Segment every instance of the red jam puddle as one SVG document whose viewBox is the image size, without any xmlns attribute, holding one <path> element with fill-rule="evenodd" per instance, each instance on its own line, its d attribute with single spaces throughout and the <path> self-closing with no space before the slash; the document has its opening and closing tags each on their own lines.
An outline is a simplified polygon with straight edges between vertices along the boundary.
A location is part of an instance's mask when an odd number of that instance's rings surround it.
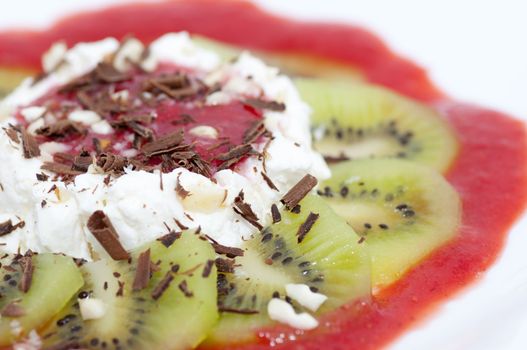
<svg viewBox="0 0 527 350">
<path fill-rule="evenodd" d="M 238 1 L 214 1 L 199 0 L 127 5 L 96 12 L 82 14 L 66 19 L 44 32 L 21 31 L 0 33 L 0 65 L 38 67 L 41 54 L 56 40 L 66 40 L 70 45 L 76 42 L 97 40 L 110 36 L 121 38 L 130 33 L 145 41 L 150 41 L 167 32 L 184 30 L 246 47 L 277 52 L 310 54 L 354 67 L 362 71 L 369 81 L 387 86 L 401 93 L 425 102 L 438 109 L 456 131 L 461 145 L 460 152 L 447 177 L 461 195 L 463 203 L 463 221 L 457 238 L 438 250 L 388 289 L 375 296 L 372 303 L 346 306 L 325 317 L 319 328 L 311 332 L 299 333 L 284 327 L 262 330 L 258 335 L 257 342 L 228 347 L 234 349 L 265 349 L 272 345 L 284 348 L 319 349 L 375 349 L 387 344 L 429 313 L 432 308 L 474 280 L 496 260 L 512 224 L 524 210 L 527 194 L 526 158 L 527 150 L 525 124 L 498 112 L 461 103 L 446 97 L 431 83 L 423 70 L 411 62 L 392 53 L 380 39 L 363 29 L 351 26 L 322 23 L 308 23 L 280 18 L 257 9 L 254 5 Z"/>
</svg>

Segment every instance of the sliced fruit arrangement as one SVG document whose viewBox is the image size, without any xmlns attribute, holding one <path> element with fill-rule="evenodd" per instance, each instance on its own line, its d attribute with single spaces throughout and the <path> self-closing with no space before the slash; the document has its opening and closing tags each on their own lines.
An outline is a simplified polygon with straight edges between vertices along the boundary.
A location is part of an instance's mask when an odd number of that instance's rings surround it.
<svg viewBox="0 0 527 350">
<path fill-rule="evenodd" d="M 461 215 L 461 205 L 459 195 L 449 183 L 433 169 L 404 160 L 390 159 L 360 160 L 344 162 L 332 167 L 332 178 L 321 185 L 320 194 L 326 197 L 328 202 L 335 211 L 344 218 L 367 243 L 372 262 L 372 282 L 375 287 L 386 285 L 400 278 L 404 273 L 437 248 L 455 236 Z"/>
<path fill-rule="evenodd" d="M 350 67 L 350 65 L 341 64 L 335 61 L 305 53 L 285 53 L 258 51 L 251 50 L 252 54 L 264 60 L 269 64 L 280 68 L 283 73 L 290 76 L 309 77 L 321 77 L 333 79 L 344 80 L 361 81 L 365 80 L 362 73 L 357 69 Z M 220 55 L 224 61 L 235 59 L 243 50 L 243 48 L 228 44 L 198 35 L 193 35 L 193 40 L 197 45 L 214 51 Z"/>
<path fill-rule="evenodd" d="M 45 324 L 67 304 L 71 297 L 76 294 L 83 283 L 82 275 L 72 258 L 60 255 L 48 254 L 30 255 L 18 256 L 5 255 L 0 259 L 2 266 L 0 270 L 0 310 L 0 346 L 7 346 L 24 337 L 32 330 L 41 327 Z"/>
<path fill-rule="evenodd" d="M 340 161 L 350 159 L 375 158 L 400 158 L 407 159 L 430 166 L 442 172 L 448 169 L 456 155 L 458 146 L 455 135 L 444 120 L 432 109 L 381 87 L 369 85 L 313 79 L 298 79 L 296 84 L 303 98 L 313 109 L 314 147 L 325 156 L 328 161 Z"/>
<path fill-rule="evenodd" d="M 214 264 L 215 253 L 210 244 L 191 232 L 184 232 L 179 239 L 179 234 L 173 233 L 134 253 L 129 261 L 100 260 L 96 262 L 84 264 L 81 268 L 86 282 L 78 294 L 53 320 L 46 329 L 41 332 L 45 347 L 58 348 L 121 349 L 187 349 L 195 347 L 203 340 L 218 318 L 216 284 L 217 273 Z"/>
<path fill-rule="evenodd" d="M 35 71 L 23 68 L 4 67 L 0 66 L 0 99 L 7 94 L 17 86 L 18 86 L 23 79 L 27 77 L 35 74 Z"/>
<path fill-rule="evenodd" d="M 365 245 L 358 243 L 359 238 L 351 228 L 340 218 L 317 196 L 307 196 L 292 212 L 283 210 L 280 215 L 273 217 L 281 217 L 280 221 L 264 229 L 245 244 L 243 248 L 244 255 L 228 261 L 222 260 L 218 279 L 219 307 L 222 312 L 219 324 L 208 341 L 212 343 L 237 342 L 249 341 L 254 335 L 256 330 L 271 324 L 267 308 L 272 298 L 280 298 L 290 302 L 296 310 L 303 311 L 303 307 L 287 296 L 286 287 L 295 284 L 307 285 L 312 291 L 329 297 L 316 314 L 317 315 L 359 298 L 367 298 L 371 293 L 370 272 L 370 260 Z M 302 227 L 306 227 L 306 223 L 313 224 L 308 233 L 304 235 Z"/>
</svg>

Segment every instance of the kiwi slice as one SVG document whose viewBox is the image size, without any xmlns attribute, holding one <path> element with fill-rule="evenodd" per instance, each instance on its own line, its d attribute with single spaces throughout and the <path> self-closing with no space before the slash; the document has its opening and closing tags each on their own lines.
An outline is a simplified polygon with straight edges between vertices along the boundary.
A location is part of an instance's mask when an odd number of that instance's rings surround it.
<svg viewBox="0 0 527 350">
<path fill-rule="evenodd" d="M 461 204 L 458 192 L 438 173 L 432 169 L 409 161 L 394 159 L 378 159 L 376 160 L 362 160 L 343 162 L 333 167 L 331 179 L 322 184 L 319 193 L 327 198 L 328 202 L 335 211 L 346 220 L 367 243 L 372 260 L 372 281 L 374 286 L 379 287 L 389 284 L 398 279 L 409 269 L 434 250 L 454 237 L 460 222 L 461 212 Z"/>
<path fill-rule="evenodd" d="M 267 312 L 267 306 L 272 298 L 286 298 L 285 286 L 290 283 L 307 285 L 313 291 L 326 295 L 328 299 L 317 312 L 316 316 L 359 298 L 367 298 L 371 293 L 370 274 L 370 259 L 364 245 L 357 243 L 359 238 L 348 225 L 331 210 L 318 196 L 310 195 L 300 202 L 300 213 L 282 211 L 280 222 L 263 229 L 243 245 L 244 255 L 235 258 L 231 265 L 234 271 L 228 272 L 221 268 L 218 277 L 218 301 L 221 314 L 220 321 L 208 341 L 212 343 L 237 343 L 249 341 L 254 337 L 257 330 L 272 323 Z M 311 229 L 299 244 L 298 232 L 300 227 L 311 213 L 320 215 Z M 287 298 L 299 312 L 307 311 L 293 301 Z"/>
<path fill-rule="evenodd" d="M 0 67 L 0 99 L 6 95 L 19 85 L 22 81 L 24 79 L 35 74 L 35 71 L 28 69 L 22 68 L 4 67 Z"/>
<path fill-rule="evenodd" d="M 67 304 L 70 299 L 79 289 L 83 283 L 82 275 L 72 258 L 51 254 L 41 254 L 30 256 L 11 256 L 5 255 L 0 259 L 2 266 L 0 273 L 0 307 L 2 315 L 0 319 L 0 346 L 6 346 L 12 344 L 18 339 L 27 335 L 31 330 L 40 328 L 44 325 Z"/>
<path fill-rule="evenodd" d="M 383 88 L 371 85 L 311 79 L 297 79 L 295 83 L 303 98 L 313 109 L 314 147 L 330 161 L 340 161 L 350 159 L 373 158 L 403 158 L 430 166 L 442 172 L 447 170 L 455 157 L 458 147 L 456 137 L 445 121 L 433 109 Z"/>
<path fill-rule="evenodd" d="M 365 79 L 360 70 L 349 65 L 310 54 L 301 52 L 274 52 L 255 50 L 251 50 L 252 54 L 260 58 L 270 65 L 280 68 L 282 73 L 290 76 L 307 77 L 321 77 L 339 80 L 365 81 Z M 219 54 L 223 61 L 227 61 L 235 59 L 244 49 L 244 48 L 225 43 L 201 36 L 193 34 L 192 38 L 194 43 L 201 47 L 214 51 Z"/>
<path fill-rule="evenodd" d="M 85 277 L 85 283 L 77 297 L 57 316 L 46 330 L 41 333 L 46 346 L 81 348 L 86 349 L 187 349 L 196 347 L 205 337 L 218 319 L 216 283 L 217 275 L 213 262 L 215 254 L 210 244 L 191 232 L 185 232 L 170 245 L 170 240 L 157 241 L 133 253 L 130 261 L 101 260 L 93 263 L 87 263 L 81 267 Z M 133 289 L 137 269 L 142 269 L 138 262 L 140 254 L 146 254 L 149 248 L 152 265 L 152 275 L 145 288 L 138 290 Z M 99 318 L 89 319 L 85 316 L 83 321 L 82 304 L 87 300 L 103 302 L 105 313 Z"/>
</svg>

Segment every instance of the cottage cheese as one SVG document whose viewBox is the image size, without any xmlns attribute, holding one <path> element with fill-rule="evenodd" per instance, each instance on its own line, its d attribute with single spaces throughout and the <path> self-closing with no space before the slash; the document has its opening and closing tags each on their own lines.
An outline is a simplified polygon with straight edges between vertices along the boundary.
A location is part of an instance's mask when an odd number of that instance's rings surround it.
<svg viewBox="0 0 527 350">
<path fill-rule="evenodd" d="M 200 72 L 207 83 L 222 82 L 225 88 L 220 93 L 209 96 L 208 104 L 227 103 L 241 93 L 269 98 L 287 104 L 284 112 L 264 111 L 265 126 L 274 136 L 266 151 L 266 172 L 280 191 L 271 190 L 262 177 L 263 162 L 254 156 L 241 163 L 235 170 L 222 170 L 213 175 L 214 181 L 185 169 L 177 169 L 167 174 L 128 170 L 124 176 L 113 179 L 108 186 L 104 182 L 105 175 L 92 165 L 87 173 L 77 176 L 73 183 L 37 181 L 36 176 L 43 162 L 64 145 L 52 142 L 40 146 L 42 154 L 39 158 L 24 159 L 20 145 L 14 144 L 0 129 L 0 223 L 10 219 L 15 223 L 23 220 L 26 226 L 0 238 L 0 249 L 7 252 L 31 250 L 38 252 L 58 252 L 90 260 L 107 255 L 85 225 L 89 217 L 95 210 L 103 210 L 112 222 L 124 247 L 130 251 L 167 233 L 167 226 L 176 229 L 175 219 L 190 228 L 201 227 L 202 231 L 224 245 L 238 246 L 256 230 L 232 210 L 233 200 L 241 190 L 262 224 L 270 223 L 269 207 L 308 172 L 320 179 L 328 178 L 330 173 L 322 157 L 312 150 L 309 126 L 310 109 L 300 98 L 291 80 L 248 53 L 243 53 L 235 62 L 223 63 L 215 53 L 195 46 L 187 33 L 164 35 L 151 45 L 149 56 L 144 62 L 145 69 L 154 69 L 161 62 L 169 62 Z M 10 117 L 17 108 L 22 108 L 55 87 L 66 83 L 92 70 L 99 61 L 119 47 L 117 40 L 111 38 L 93 43 L 81 43 L 66 52 L 63 46 L 53 48 L 44 58 L 44 68 L 59 67 L 34 86 L 30 78 L 0 104 L 0 112 L 8 116 L 2 126 L 16 122 Z M 94 128 L 105 128 L 96 114 L 88 112 L 69 116 Z M 43 110 L 33 107 L 22 114 L 37 123 Z M 183 199 L 174 190 L 178 182 L 191 194 Z M 132 58 L 137 52 L 137 41 L 125 50 Z M 261 152 L 265 145 L 254 145 Z"/>
</svg>

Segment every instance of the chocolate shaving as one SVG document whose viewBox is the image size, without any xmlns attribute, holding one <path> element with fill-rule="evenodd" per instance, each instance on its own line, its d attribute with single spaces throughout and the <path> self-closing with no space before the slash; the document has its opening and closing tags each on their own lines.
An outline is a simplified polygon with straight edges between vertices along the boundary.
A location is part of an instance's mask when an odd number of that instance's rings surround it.
<svg viewBox="0 0 527 350">
<path fill-rule="evenodd" d="M 157 239 L 159 241 L 167 248 L 169 248 L 177 239 L 181 237 L 181 232 L 179 232 L 171 231 L 171 232 Z"/>
<path fill-rule="evenodd" d="M 217 160 L 220 160 L 225 161 L 235 159 L 239 159 L 250 152 L 252 150 L 252 146 L 249 144 L 243 144 L 233 148 L 227 152 L 221 154 L 216 157 Z"/>
<path fill-rule="evenodd" d="M 177 194 L 181 199 L 184 199 L 191 193 L 185 189 L 180 183 L 179 178 L 179 176 L 178 176 L 175 190 Z"/>
<path fill-rule="evenodd" d="M 281 221 L 281 214 L 276 204 L 272 204 L 271 209 L 271 213 L 273 224 L 277 223 Z"/>
<path fill-rule="evenodd" d="M 220 305 L 219 304 L 218 309 L 221 312 L 228 313 L 232 313 L 245 315 L 249 315 L 258 314 L 259 312 L 258 310 L 244 309 L 238 309 L 227 307 Z"/>
<path fill-rule="evenodd" d="M 89 153 L 84 153 L 82 154 L 74 157 L 73 161 L 72 170 L 78 170 L 76 171 L 86 172 L 88 169 L 91 164 L 92 166 L 93 160 Z"/>
<path fill-rule="evenodd" d="M 60 138 L 69 135 L 82 135 L 86 134 L 87 130 L 85 126 L 78 122 L 74 122 L 67 119 L 63 119 L 58 121 L 54 124 L 42 126 L 36 130 L 36 134 L 52 138 Z"/>
<path fill-rule="evenodd" d="M 187 280 L 183 280 L 178 286 L 178 288 L 182 291 L 186 298 L 187 297 L 192 297 L 193 295 L 193 293 L 188 289 L 188 285 L 186 281 Z M 204 277 L 206 277 L 205 275 Z"/>
<path fill-rule="evenodd" d="M 156 155 L 173 152 L 177 147 L 183 140 L 183 132 L 181 129 L 180 131 L 176 131 L 162 137 L 157 140 L 151 142 L 146 144 L 142 147 L 142 151 L 146 156 L 150 157 Z"/>
<path fill-rule="evenodd" d="M 3 317 L 8 317 L 15 318 L 23 316 L 26 314 L 25 310 L 21 307 L 17 301 L 12 301 L 5 305 L 4 308 L 0 311 L 0 315 Z"/>
<path fill-rule="evenodd" d="M 41 174 L 36 174 L 36 177 L 38 181 L 47 181 L 49 178 L 49 176 L 43 173 L 39 173 Z"/>
<path fill-rule="evenodd" d="M 179 229 L 183 230 L 187 230 L 188 228 L 188 227 L 181 223 L 179 220 L 175 219 L 174 220 L 176 224 L 179 228 Z"/>
<path fill-rule="evenodd" d="M 63 164 L 71 165 L 73 162 L 75 157 L 76 156 L 71 154 L 62 152 L 57 152 L 53 154 L 53 160 L 56 162 Z"/>
<path fill-rule="evenodd" d="M 179 99 L 197 94 L 199 90 L 196 88 L 185 74 L 176 73 L 169 75 L 164 75 L 154 78 L 147 80 L 144 87 L 144 91 L 150 92 L 156 95 L 162 93 L 174 99 Z"/>
<path fill-rule="evenodd" d="M 333 164 L 341 162 L 350 160 L 351 159 L 343 154 L 339 156 L 334 156 L 324 155 L 324 160 L 329 164 Z"/>
<path fill-rule="evenodd" d="M 242 256 L 244 255 L 244 251 L 240 248 L 228 247 L 215 242 L 212 243 L 213 248 L 217 254 L 224 255 L 225 255 L 230 258 L 234 258 L 238 256 Z"/>
<path fill-rule="evenodd" d="M 114 83 L 127 80 L 131 77 L 128 74 L 122 73 L 115 68 L 112 64 L 105 62 L 100 62 L 97 66 L 94 71 L 96 78 L 105 83 Z"/>
<path fill-rule="evenodd" d="M 278 189 L 272 181 L 265 172 L 262 171 L 261 174 L 264 180 L 270 188 L 274 190 L 279 191 Z"/>
<path fill-rule="evenodd" d="M 266 101 L 261 99 L 251 98 L 252 99 L 247 99 L 243 102 L 248 105 L 258 109 L 266 109 L 268 110 L 281 112 L 285 111 L 286 107 L 285 103 L 281 103 L 276 101 Z"/>
<path fill-rule="evenodd" d="M 312 212 L 310 212 L 304 223 L 301 224 L 297 232 L 297 242 L 300 243 L 304 240 L 305 237 L 311 229 L 316 221 L 318 220 L 320 214 L 316 214 Z"/>
<path fill-rule="evenodd" d="M 302 205 L 298 204 L 290 210 L 292 213 L 299 214 L 301 211 L 301 206 Z"/>
<path fill-rule="evenodd" d="M 117 281 L 118 285 L 118 289 L 116 293 L 117 298 L 118 297 L 122 297 L 124 294 L 124 288 L 125 282 L 121 281 Z"/>
<path fill-rule="evenodd" d="M 255 122 L 251 127 L 244 132 L 243 138 L 243 142 L 247 144 L 249 144 L 257 140 L 260 136 L 264 135 L 267 131 L 264 124 L 263 120 L 258 120 L 260 121 Z"/>
<path fill-rule="evenodd" d="M 140 124 L 132 121 L 127 123 L 127 126 L 137 135 L 147 140 L 152 140 L 154 137 L 154 131 L 151 129 Z"/>
<path fill-rule="evenodd" d="M 23 128 L 21 132 L 22 138 L 22 142 L 24 158 L 29 159 L 31 158 L 40 156 L 41 152 L 38 144 L 35 138 L 25 130 Z"/>
<path fill-rule="evenodd" d="M 289 210 L 293 209 L 317 184 L 317 179 L 311 175 L 307 174 L 295 185 L 285 194 L 281 201 L 285 206 Z"/>
<path fill-rule="evenodd" d="M 73 169 L 72 170 L 72 166 L 59 163 L 55 162 L 44 162 L 42 166 L 41 167 L 42 170 L 46 170 L 57 174 L 68 175 L 76 176 L 84 173 L 85 172 Z"/>
<path fill-rule="evenodd" d="M 24 221 L 20 221 L 20 222 L 14 225 L 13 224 L 11 220 L 8 220 L 0 224 L 0 236 L 3 236 L 11 233 L 19 228 L 23 228 L 25 226 L 25 222 Z"/>
<path fill-rule="evenodd" d="M 210 274 L 212 272 L 212 268 L 214 265 L 214 261 L 212 260 L 207 260 L 206 264 L 205 265 L 202 273 L 202 277 L 207 278 Z"/>
<path fill-rule="evenodd" d="M 225 273 L 233 273 L 234 271 L 234 267 L 235 261 L 234 259 L 220 258 L 216 258 L 215 262 L 218 272 Z"/>
<path fill-rule="evenodd" d="M 115 260 L 126 260 L 130 257 L 129 253 L 125 250 L 121 244 L 117 233 L 111 222 L 104 212 L 99 210 L 93 213 L 88 220 L 87 227 L 110 256 Z"/>
<path fill-rule="evenodd" d="M 109 173 L 115 175 L 120 175 L 124 173 L 124 169 L 129 165 L 128 159 L 122 156 L 107 152 L 106 153 L 102 153 L 97 156 L 96 161 L 97 166 L 101 167 L 105 173 Z"/>
<path fill-rule="evenodd" d="M 18 261 L 22 269 L 22 276 L 19 284 L 19 288 L 23 293 L 27 293 L 29 290 L 31 286 L 33 276 L 34 268 L 31 256 L 24 256 Z"/>
<path fill-rule="evenodd" d="M 92 143 L 95 151 L 98 156 L 103 150 L 102 149 L 101 141 L 97 138 L 92 138 Z"/>
<path fill-rule="evenodd" d="M 134 291 L 138 291 L 143 289 L 147 287 L 151 276 L 151 267 L 150 252 L 150 248 L 139 255 L 138 260 L 136 272 L 132 287 Z"/>
<path fill-rule="evenodd" d="M 151 295 L 154 300 L 158 300 L 170 285 L 174 278 L 174 277 L 171 271 L 167 271 L 167 272 L 164 277 L 158 284 L 154 289 L 151 294 Z"/>
<path fill-rule="evenodd" d="M 76 97 L 79 102 L 82 106 L 83 107 L 89 110 L 97 110 L 97 105 L 93 98 L 85 91 L 80 91 L 76 93 Z"/>
<path fill-rule="evenodd" d="M 234 200 L 234 211 L 241 216 L 247 221 L 254 226 L 260 230 L 264 227 L 258 222 L 258 218 L 252 209 L 250 204 L 246 203 L 244 199 L 243 189 Z"/>
<path fill-rule="evenodd" d="M 20 140 L 17 129 L 13 126 L 11 125 L 7 128 L 3 128 L 4 131 L 11 141 L 17 144 L 21 143 L 20 142 Z"/>
</svg>

